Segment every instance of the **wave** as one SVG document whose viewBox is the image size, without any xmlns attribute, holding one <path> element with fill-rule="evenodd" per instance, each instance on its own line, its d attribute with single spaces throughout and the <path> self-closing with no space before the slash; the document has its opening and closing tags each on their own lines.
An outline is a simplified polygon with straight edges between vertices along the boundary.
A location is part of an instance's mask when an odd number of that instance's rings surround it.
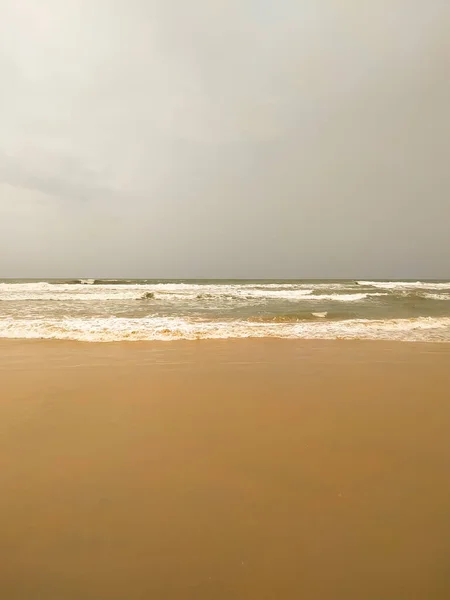
<svg viewBox="0 0 450 600">
<path fill-rule="evenodd" d="M 113 294 L 97 293 L 82 293 L 82 292 L 74 294 L 61 292 L 57 294 L 39 295 L 31 293 L 24 293 L 20 295 L 2 295 L 0 292 L 0 301 L 21 302 L 63 302 L 67 303 L 72 302 L 88 302 L 123 301 L 129 301 L 143 299 L 143 295 L 140 296 L 135 293 L 119 293 Z"/>
<path fill-rule="evenodd" d="M 95 286 L 104 285 L 112 285 L 116 286 L 121 285 L 128 285 L 132 284 L 137 285 L 145 285 L 147 280 L 118 279 L 106 279 L 84 278 L 86 279 L 67 280 L 62 282 L 63 284 L 76 285 L 97 285 Z M 59 282 L 51 282 L 56 286 Z"/>
<path fill-rule="evenodd" d="M 354 319 L 343 321 L 320 321 L 296 323 L 264 323 L 244 321 L 219 322 L 191 320 L 172 317 L 159 317 L 155 316 L 141 319 L 131 318 L 97 318 L 31 319 L 17 320 L 9 318 L 0 319 L 0 338 L 31 339 L 53 339 L 92 342 L 141 341 L 157 340 L 161 341 L 182 340 L 246 338 L 258 338 L 269 337 L 293 339 L 352 339 L 450 342 L 450 318 L 440 318 L 422 317 L 411 319 L 374 320 Z"/>
<path fill-rule="evenodd" d="M 196 295 L 159 293 L 148 291 L 141 294 L 131 292 L 101 293 L 67 293 L 61 292 L 57 294 L 39 295 L 31 293 L 24 293 L 20 295 L 0 295 L 0 301 L 23 302 L 115 302 L 143 300 L 159 300 L 164 303 L 195 302 L 215 303 L 219 309 L 225 303 L 232 303 L 243 304 L 247 302 L 254 303 L 266 302 L 270 298 L 264 297 L 246 296 L 233 294 L 223 295 Z M 279 299 L 292 302 L 334 302 L 349 303 L 361 301 L 379 296 L 379 294 L 344 294 L 324 295 L 294 296 L 284 296 Z"/>
<path fill-rule="evenodd" d="M 80 279 L 79 282 L 80 284 L 85 285 L 91 285 L 95 284 L 96 280 L 94 279 Z"/>
<path fill-rule="evenodd" d="M 425 293 L 424 292 L 423 297 L 427 299 L 434 300 L 450 301 L 450 293 L 448 294 L 437 294 Z"/>
<path fill-rule="evenodd" d="M 335 320 L 341 320 L 353 318 L 354 315 L 344 313 L 323 311 L 324 312 L 314 312 L 305 311 L 301 312 L 289 313 L 271 315 L 269 314 L 253 316 L 248 318 L 248 322 L 265 323 L 299 323 L 305 321 L 315 321 L 324 319 Z"/>
<path fill-rule="evenodd" d="M 450 300 L 450 283 L 402 282 L 371 282 L 367 281 L 340 283 L 268 284 L 208 283 L 147 283 L 130 280 L 105 280 L 84 279 L 61 283 L 45 281 L 40 282 L 0 283 L 0 301 L 19 301 L 103 302 L 145 300 L 158 299 L 162 304 L 191 303 L 207 303 L 209 307 L 227 307 L 234 303 L 244 305 L 248 304 L 261 305 L 278 302 L 307 303 L 347 303 L 373 301 L 400 301 L 404 302 L 410 298 L 415 301 L 432 300 Z"/>
<path fill-rule="evenodd" d="M 154 299 L 155 297 L 155 293 L 153 292 L 145 292 L 143 295 L 136 299 L 141 300 L 147 300 Z"/>
<path fill-rule="evenodd" d="M 319 301 L 325 301 L 323 300 L 342 302 L 356 302 L 368 299 L 374 297 L 384 296 L 386 294 L 374 293 L 373 294 L 367 293 L 354 293 L 350 294 L 329 294 L 311 295 L 308 299 Z"/>
<path fill-rule="evenodd" d="M 0 300 L 27 301 L 47 300 L 52 301 L 90 301 L 131 300 L 157 298 L 168 302 L 189 301 L 247 302 L 249 301 L 257 303 L 280 300 L 293 302 L 308 301 L 325 301 L 348 302 L 361 301 L 373 296 L 383 295 L 379 292 L 371 293 L 314 293 L 314 288 L 288 289 L 272 289 L 252 288 L 248 286 L 232 285 L 176 284 L 125 284 L 117 285 L 104 283 L 97 285 L 90 280 L 84 280 L 86 283 L 70 284 L 54 284 L 47 282 L 12 284 L 0 283 Z"/>
<path fill-rule="evenodd" d="M 450 290 L 450 282 L 434 282 L 418 281 L 414 282 L 402 281 L 357 281 L 356 283 L 361 286 L 370 287 L 387 290 L 417 289 L 432 290 Z"/>
</svg>

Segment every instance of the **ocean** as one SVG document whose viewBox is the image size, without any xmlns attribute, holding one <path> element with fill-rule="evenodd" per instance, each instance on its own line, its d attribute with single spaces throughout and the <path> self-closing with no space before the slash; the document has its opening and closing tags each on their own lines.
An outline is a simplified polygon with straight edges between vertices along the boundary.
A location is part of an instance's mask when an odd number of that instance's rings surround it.
<svg viewBox="0 0 450 600">
<path fill-rule="evenodd" d="M 206 280 L 58 279 L 50 280 L 0 280 L 0 338 L 77 340 L 91 342 L 197 339 L 256 338 L 400 340 L 405 341 L 450 341 L 450 281 L 429 281 L 283 280 L 278 281 Z"/>
</svg>

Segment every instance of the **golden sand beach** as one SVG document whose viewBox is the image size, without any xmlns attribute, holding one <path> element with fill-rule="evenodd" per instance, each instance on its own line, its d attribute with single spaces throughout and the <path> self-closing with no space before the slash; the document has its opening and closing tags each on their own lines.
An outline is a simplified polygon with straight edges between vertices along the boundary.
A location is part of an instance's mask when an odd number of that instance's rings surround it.
<svg viewBox="0 0 450 600">
<path fill-rule="evenodd" d="M 0 598 L 14 600 L 449 600 L 450 590 L 450 344 L 321 341 L 243 340 L 152 343 L 87 344 L 71 342 L 9 341 L 0 342 Z"/>
</svg>

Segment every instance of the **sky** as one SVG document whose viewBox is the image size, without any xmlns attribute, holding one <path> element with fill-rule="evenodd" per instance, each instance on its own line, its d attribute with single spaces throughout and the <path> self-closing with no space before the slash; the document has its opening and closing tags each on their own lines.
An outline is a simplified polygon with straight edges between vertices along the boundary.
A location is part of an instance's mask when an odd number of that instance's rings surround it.
<svg viewBox="0 0 450 600">
<path fill-rule="evenodd" d="M 439 0 L 151 0 L 1 0 L 0 11 L 0 277 L 323 278 L 450 278 L 450 1 Z"/>
</svg>

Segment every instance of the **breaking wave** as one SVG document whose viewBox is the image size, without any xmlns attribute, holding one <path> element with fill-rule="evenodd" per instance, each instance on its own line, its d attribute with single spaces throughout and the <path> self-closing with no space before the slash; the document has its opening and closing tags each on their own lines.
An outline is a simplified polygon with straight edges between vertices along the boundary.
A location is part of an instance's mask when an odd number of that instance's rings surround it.
<svg viewBox="0 0 450 600">
<path fill-rule="evenodd" d="M 155 293 L 153 292 L 145 292 L 143 295 L 136 299 L 141 300 L 147 300 L 154 299 L 155 297 Z"/>
<path fill-rule="evenodd" d="M 439 290 L 450 290 L 450 282 L 436 282 L 418 281 L 414 282 L 406 281 L 357 281 L 356 283 L 361 286 L 367 287 L 371 287 L 386 290 L 404 290 L 408 289 Z"/>
<path fill-rule="evenodd" d="M 296 339 L 354 339 L 416 341 L 437 341 L 441 342 L 450 340 L 450 318 L 426 318 L 379 320 L 355 319 L 340 321 L 320 321 L 296 323 L 266 323 L 242 321 L 220 322 L 190 320 L 176 317 L 166 318 L 156 316 L 140 319 L 118 318 L 95 318 L 37 319 L 0 319 L 0 338 L 72 340 L 91 342 L 144 341 L 157 340 L 161 341 L 182 340 L 246 338 L 261 338 L 266 337 Z"/>
<path fill-rule="evenodd" d="M 423 297 L 430 300 L 449 301 L 450 301 L 450 293 L 446 294 L 435 294 L 425 293 L 424 292 Z"/>
<path fill-rule="evenodd" d="M 340 292 L 326 293 L 326 288 L 320 287 L 299 288 L 295 287 L 279 289 L 234 285 L 170 284 L 127 284 L 123 283 L 119 285 L 107 283 L 103 280 L 101 285 L 96 285 L 94 280 L 84 280 L 85 283 L 69 283 L 59 284 L 47 282 L 10 284 L 11 283 L 0 283 L 0 300 L 21 301 L 39 301 L 43 300 L 54 301 L 109 301 L 158 299 L 170 302 L 187 301 L 266 302 L 275 300 L 294 302 L 357 302 L 385 295 L 387 292 L 350 292 L 346 293 Z"/>
<path fill-rule="evenodd" d="M 129 280 L 68 279 L 41 281 L 0 281 L 0 337 L 21 338 L 68 339 L 88 341 L 155 340 L 251 337 L 317 338 L 431 340 L 450 340 L 450 282 L 349 281 L 245 282 L 225 281 L 221 282 Z"/>
<path fill-rule="evenodd" d="M 91 285 L 95 284 L 96 280 L 94 279 L 80 279 L 79 282 L 79 284 L 86 285 Z"/>
</svg>

